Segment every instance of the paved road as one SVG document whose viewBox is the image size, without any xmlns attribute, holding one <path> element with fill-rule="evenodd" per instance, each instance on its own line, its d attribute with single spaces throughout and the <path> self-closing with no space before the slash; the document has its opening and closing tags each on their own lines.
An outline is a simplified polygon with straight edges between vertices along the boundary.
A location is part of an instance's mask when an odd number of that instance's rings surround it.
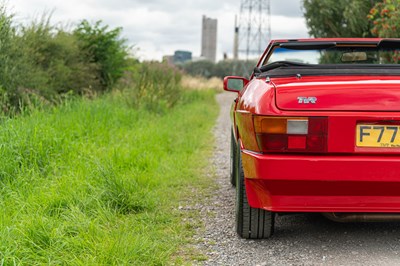
<svg viewBox="0 0 400 266">
<path fill-rule="evenodd" d="M 194 264 L 209 265 L 400 265 L 400 223 L 363 223 L 343 224 L 330 221 L 317 214 L 305 214 L 289 216 L 277 216 L 275 234 L 271 239 L 259 241 L 239 239 L 234 230 L 234 204 L 235 192 L 229 183 L 229 142 L 230 138 L 229 109 L 234 95 L 229 93 L 222 93 L 216 97 L 221 106 L 221 110 L 215 130 L 216 144 L 213 160 L 218 188 L 214 195 L 209 200 L 209 205 L 201 207 L 201 211 L 205 225 L 205 232 L 201 232 L 197 237 L 200 243 L 197 248 L 208 256 L 208 260 L 203 262 L 194 262 Z"/>
</svg>

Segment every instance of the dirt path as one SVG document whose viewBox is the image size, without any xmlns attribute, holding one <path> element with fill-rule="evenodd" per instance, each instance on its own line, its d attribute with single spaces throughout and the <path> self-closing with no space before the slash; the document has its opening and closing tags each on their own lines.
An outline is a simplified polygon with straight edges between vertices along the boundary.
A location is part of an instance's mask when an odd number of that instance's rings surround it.
<svg viewBox="0 0 400 266">
<path fill-rule="evenodd" d="M 229 109 L 235 95 L 228 93 L 217 94 L 217 100 L 222 108 L 215 129 L 215 153 L 212 159 L 215 170 L 218 188 L 214 195 L 209 200 L 209 205 L 202 207 L 201 211 L 206 230 L 196 237 L 199 241 L 197 248 L 208 257 L 207 261 L 193 263 L 203 265 L 400 265 L 400 223 L 367 223 L 345 224 L 332 222 L 317 214 L 305 214 L 289 216 L 277 216 L 275 234 L 271 239 L 258 241 L 239 239 L 235 232 L 235 221 L 234 206 L 235 192 L 229 182 L 229 150 L 230 132 Z"/>
</svg>

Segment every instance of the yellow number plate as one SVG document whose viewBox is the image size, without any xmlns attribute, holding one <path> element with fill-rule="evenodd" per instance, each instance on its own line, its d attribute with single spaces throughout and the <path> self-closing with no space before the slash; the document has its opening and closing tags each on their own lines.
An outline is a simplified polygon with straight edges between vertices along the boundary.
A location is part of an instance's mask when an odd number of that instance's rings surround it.
<svg viewBox="0 0 400 266">
<path fill-rule="evenodd" d="M 359 147 L 374 147 L 389 148 L 393 148 L 400 147 L 400 125 L 378 125 L 358 124 L 356 130 L 356 145 Z"/>
</svg>

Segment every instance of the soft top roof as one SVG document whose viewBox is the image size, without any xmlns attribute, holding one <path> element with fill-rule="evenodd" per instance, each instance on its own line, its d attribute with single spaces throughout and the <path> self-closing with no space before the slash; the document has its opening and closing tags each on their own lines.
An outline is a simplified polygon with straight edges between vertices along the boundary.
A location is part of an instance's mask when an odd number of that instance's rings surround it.
<svg viewBox="0 0 400 266">
<path fill-rule="evenodd" d="M 285 61 L 277 61 L 277 62 L 262 66 L 254 70 L 254 75 L 258 77 L 281 77 L 295 75 L 376 75 L 391 75 L 400 76 L 400 64 L 341 64 L 307 64 Z M 272 46 L 296 50 L 322 50 L 331 48 L 338 49 L 350 47 L 358 48 L 377 49 L 385 48 L 392 49 L 400 49 L 400 38 L 312 38 L 308 39 L 284 40 L 275 40 L 271 41 Z"/>
<path fill-rule="evenodd" d="M 305 38 L 301 39 L 283 39 L 271 40 L 271 43 L 276 43 L 297 42 L 354 42 L 358 43 L 367 42 L 378 43 L 383 40 L 391 40 L 400 41 L 400 38 Z"/>
<path fill-rule="evenodd" d="M 381 48 L 400 48 L 400 39 L 360 39 L 345 39 L 347 40 L 341 39 L 340 40 L 334 39 L 327 39 L 323 40 L 317 39 L 312 39 L 305 41 L 298 41 L 276 42 L 275 45 L 278 45 L 283 48 L 300 50 L 315 49 L 323 49 L 337 47 L 356 46 L 354 45 L 365 46 L 369 46 Z"/>
<path fill-rule="evenodd" d="M 369 76 L 400 76 L 400 65 L 392 65 L 354 64 L 337 64 L 315 65 L 310 64 L 308 65 L 304 64 L 303 66 L 298 65 L 279 67 L 260 73 L 256 75 L 259 78 L 272 77 L 282 77 L 295 76 L 299 77 L 304 76 L 353 76 L 357 75 L 362 76 L 366 75 Z"/>
</svg>

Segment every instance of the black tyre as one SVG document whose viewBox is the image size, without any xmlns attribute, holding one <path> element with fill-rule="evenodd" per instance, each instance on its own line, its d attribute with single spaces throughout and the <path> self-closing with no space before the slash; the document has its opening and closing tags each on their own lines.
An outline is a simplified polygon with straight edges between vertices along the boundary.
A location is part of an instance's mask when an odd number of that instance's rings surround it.
<svg viewBox="0 0 400 266">
<path fill-rule="evenodd" d="M 238 142 L 237 156 L 238 160 L 237 178 L 236 187 L 236 229 L 239 236 L 243 238 L 250 239 L 264 239 L 268 238 L 273 235 L 274 230 L 275 214 L 271 212 L 261 209 L 253 208 L 249 206 L 246 193 L 244 181 L 244 176 L 241 157 L 240 146 Z"/>
<path fill-rule="evenodd" d="M 237 176 L 236 178 L 237 172 L 238 161 L 237 156 L 237 147 L 233 132 L 231 129 L 231 133 L 230 152 L 230 182 L 235 188 L 236 184 L 236 182 Z"/>
</svg>

